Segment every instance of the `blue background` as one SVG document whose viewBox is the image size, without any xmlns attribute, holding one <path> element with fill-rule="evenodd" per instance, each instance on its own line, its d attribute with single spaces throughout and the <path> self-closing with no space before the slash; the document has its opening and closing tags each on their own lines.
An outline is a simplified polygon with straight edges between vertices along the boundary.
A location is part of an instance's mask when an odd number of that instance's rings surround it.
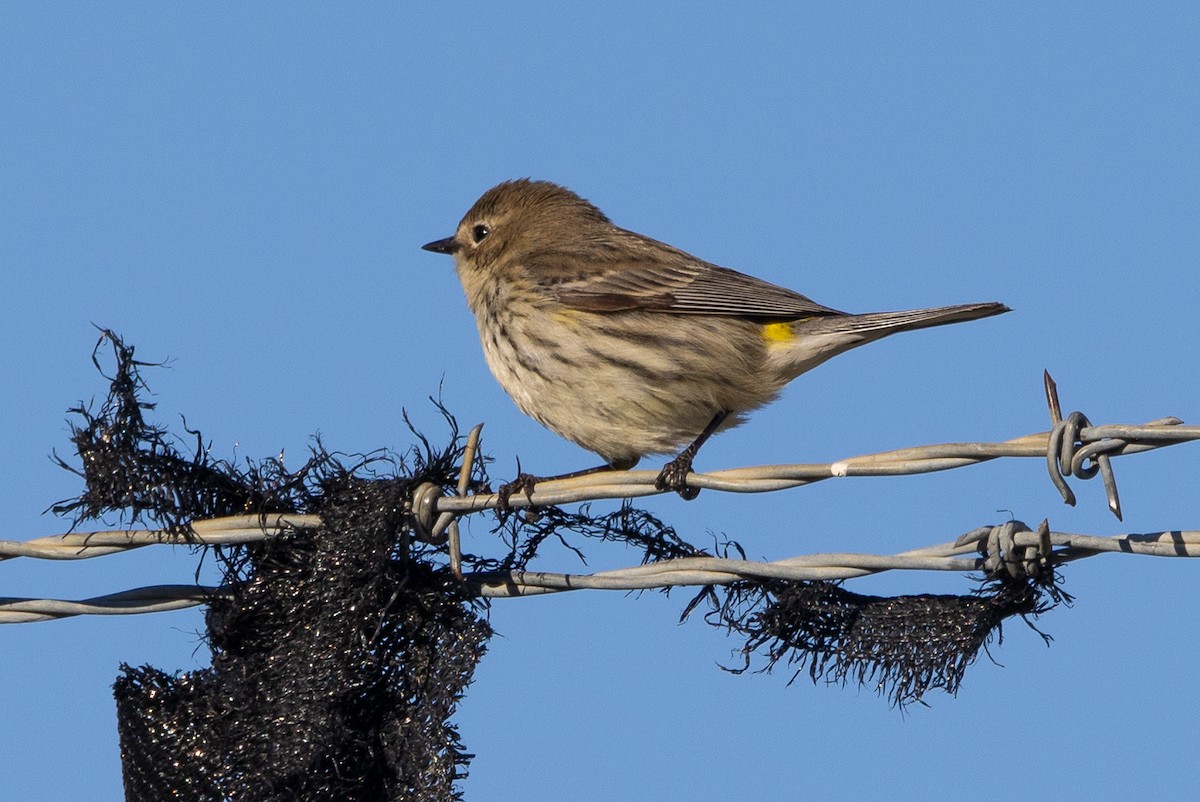
<svg viewBox="0 0 1200 802">
<path fill-rule="evenodd" d="M 0 7 L 0 438 L 0 538 L 21 539 L 63 531 L 67 523 L 41 511 L 80 490 L 76 478 L 50 464 L 51 448 L 69 454 L 65 408 L 105 392 L 88 355 L 102 324 L 170 368 L 149 372 L 161 424 L 200 427 L 219 456 L 304 458 L 313 433 L 342 452 L 410 446 L 402 409 L 437 443 L 446 431 L 427 397 L 439 393 L 465 427 L 482 420 L 495 476 L 579 469 L 594 459 L 521 416 L 489 375 L 449 260 L 418 248 L 449 233 L 480 192 L 503 179 L 531 175 L 574 187 L 620 224 L 854 312 L 999 299 L 1017 310 L 998 319 L 901 336 L 842 357 L 795 382 L 779 402 L 705 447 L 698 468 L 819 461 L 921 443 L 1005 439 L 1047 428 L 1041 370 L 1057 377 L 1064 404 L 1100 422 L 1141 422 L 1169 414 L 1200 420 L 1195 311 L 1200 291 L 1200 12 L 1195 4 L 762 4 L 753 8 L 674 2 L 279 5 L 7 3 Z M 1064 799 L 1179 798 L 1195 792 L 1197 566 L 1183 561 L 1106 555 L 1064 570 L 1075 603 L 1041 619 L 1053 647 L 1017 621 L 968 674 L 962 693 L 897 712 L 871 691 L 720 672 L 736 643 L 697 621 L 675 624 L 687 595 L 581 593 L 495 603 L 491 619 L 498 632 L 456 719 L 475 760 L 462 787 L 470 800 L 532 799 L 1007 798 L 1017 792 Z M 1115 461 L 1126 524 L 1108 515 L 1099 483 L 1076 483 L 1080 506 L 1064 507 L 1039 460 L 1013 460 L 932 476 L 842 481 L 762 496 L 661 497 L 644 503 L 695 543 L 735 537 L 755 559 L 833 550 L 889 553 L 948 540 L 971 527 L 1015 518 L 1091 535 L 1197 527 L 1195 445 Z M 11 626 L 0 631 L 0 794 L 17 800 L 121 799 L 119 756 L 110 686 L 120 661 L 182 671 L 206 665 L 199 611 Z M 78 597 L 193 578 L 195 556 L 166 546 L 77 564 L 19 560 L 0 564 L 0 595 Z M 906 574 L 851 582 L 858 592 L 966 592 L 973 581 L 960 575 Z M 484 520 L 463 527 L 469 551 L 498 553 Z M 593 570 L 636 561 L 614 547 L 589 550 Z M 566 551 L 546 553 L 545 570 L 581 570 Z"/>
</svg>

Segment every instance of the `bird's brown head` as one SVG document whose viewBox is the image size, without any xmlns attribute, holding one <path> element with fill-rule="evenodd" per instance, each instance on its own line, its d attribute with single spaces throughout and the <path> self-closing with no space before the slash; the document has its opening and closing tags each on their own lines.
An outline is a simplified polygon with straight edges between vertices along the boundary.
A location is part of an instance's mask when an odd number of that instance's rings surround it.
<svg viewBox="0 0 1200 802">
<path fill-rule="evenodd" d="M 529 252 L 552 250 L 562 246 L 564 239 L 587 238 L 588 232 L 612 226 L 607 217 L 595 206 L 570 190 L 551 182 L 519 179 L 500 183 L 482 195 L 461 220 L 454 236 L 421 246 L 426 250 L 454 255 L 459 269 L 481 268 L 492 265 L 503 253 L 517 259 Z"/>
</svg>

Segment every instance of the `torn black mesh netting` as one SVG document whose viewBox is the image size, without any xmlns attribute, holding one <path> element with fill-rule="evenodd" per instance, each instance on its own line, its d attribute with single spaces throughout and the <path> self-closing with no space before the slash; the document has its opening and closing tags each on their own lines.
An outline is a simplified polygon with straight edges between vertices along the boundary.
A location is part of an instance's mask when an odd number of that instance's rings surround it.
<svg viewBox="0 0 1200 802">
<path fill-rule="evenodd" d="M 144 422 L 143 384 L 131 348 L 106 331 L 116 362 L 108 397 L 96 413 L 81 404 L 73 434 L 87 488 L 80 497 L 55 506 L 80 522 L 118 513 L 133 521 L 148 519 L 183 532 L 189 520 L 228 514 L 302 512 L 321 515 L 323 526 L 248 546 L 224 547 L 219 552 L 229 594 L 210 601 L 207 621 L 212 667 L 182 674 L 126 666 L 115 685 L 126 790 L 128 799 L 448 799 L 469 761 L 450 719 L 491 634 L 479 601 L 468 597 L 449 571 L 410 539 L 404 502 L 417 482 L 446 483 L 460 455 L 456 436 L 447 450 L 414 451 L 406 460 L 384 454 L 359 459 L 349 467 L 317 445 L 305 466 L 290 472 L 274 459 L 240 468 L 210 458 L 197 432 L 194 453 L 183 456 L 168 432 Z"/>
</svg>

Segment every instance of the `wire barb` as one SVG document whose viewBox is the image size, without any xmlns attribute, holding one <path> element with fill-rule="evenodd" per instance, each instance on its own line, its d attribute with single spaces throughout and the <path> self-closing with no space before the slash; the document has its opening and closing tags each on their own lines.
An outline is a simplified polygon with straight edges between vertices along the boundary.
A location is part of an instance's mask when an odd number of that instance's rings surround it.
<svg viewBox="0 0 1200 802">
<path fill-rule="evenodd" d="M 459 496 L 465 496 L 470 486 L 470 477 L 478 449 L 483 423 L 479 423 L 470 430 L 464 450 L 457 491 Z M 454 576 L 461 581 L 463 577 L 462 568 L 461 541 L 458 520 L 458 516 L 453 516 L 449 522 L 448 531 L 448 545 L 450 569 Z"/>
<path fill-rule="evenodd" d="M 1082 479 L 1091 479 L 1099 472 L 1102 477 L 1109 509 L 1119 521 L 1123 519 L 1115 478 L 1109 454 L 1122 452 L 1129 443 L 1119 438 L 1108 438 L 1085 444 L 1080 439 L 1080 432 L 1092 424 L 1082 412 L 1073 412 L 1063 420 L 1056 384 L 1048 371 L 1044 371 L 1044 385 L 1053 428 L 1049 436 L 1046 454 L 1048 469 L 1051 479 L 1069 506 L 1075 506 L 1076 498 L 1063 477 L 1072 475 Z"/>
</svg>

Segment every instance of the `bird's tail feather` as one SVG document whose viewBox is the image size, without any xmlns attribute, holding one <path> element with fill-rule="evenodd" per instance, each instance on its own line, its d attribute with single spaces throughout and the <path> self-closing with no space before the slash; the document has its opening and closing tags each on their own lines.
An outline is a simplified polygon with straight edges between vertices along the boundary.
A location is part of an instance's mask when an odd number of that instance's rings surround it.
<svg viewBox="0 0 1200 802">
<path fill-rule="evenodd" d="M 926 309 L 879 313 L 832 315 L 808 319 L 792 324 L 792 337 L 786 345 L 768 350 L 768 360 L 779 377 L 788 381 L 837 355 L 895 333 L 922 328 L 972 320 L 1008 312 L 1008 307 L 999 303 L 979 303 Z"/>
<path fill-rule="evenodd" d="M 903 311 L 840 315 L 812 319 L 799 324 L 806 334 L 857 334 L 868 340 L 876 339 L 893 333 L 978 319 L 1000 314 L 1011 311 L 1005 304 L 991 302 Z"/>
</svg>

